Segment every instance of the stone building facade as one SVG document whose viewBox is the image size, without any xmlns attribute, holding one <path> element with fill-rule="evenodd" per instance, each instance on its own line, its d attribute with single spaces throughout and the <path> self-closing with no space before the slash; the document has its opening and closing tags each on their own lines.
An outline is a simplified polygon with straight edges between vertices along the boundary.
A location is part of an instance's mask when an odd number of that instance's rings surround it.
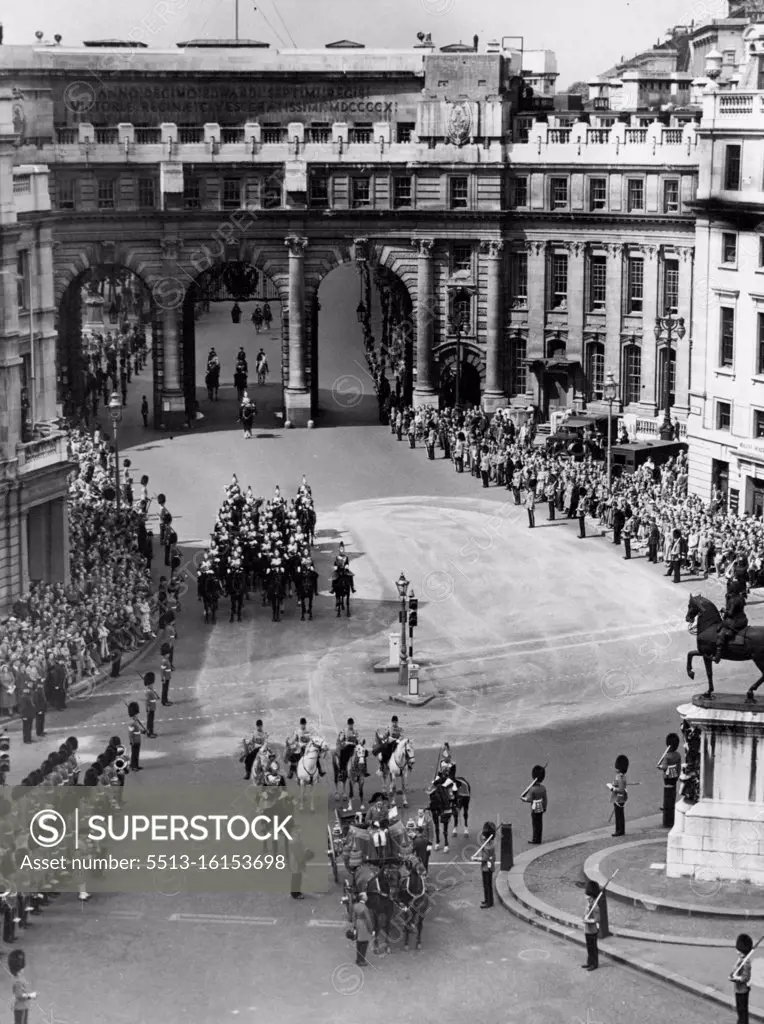
<svg viewBox="0 0 764 1024">
<path fill-rule="evenodd" d="M 2 275 L 0 290 L 0 612 L 9 608 L 34 579 L 67 581 L 69 569 L 68 549 L 67 478 L 71 467 L 67 460 L 66 436 L 56 429 L 55 330 L 54 317 L 52 243 L 48 167 L 36 164 L 16 165 L 15 96 L 0 89 L 0 247 Z"/>
<path fill-rule="evenodd" d="M 193 326 L 189 298 L 203 275 L 232 260 L 254 266 L 272 282 L 286 307 L 282 374 L 286 417 L 302 425 L 316 413 L 318 285 L 331 268 L 349 260 L 367 260 L 403 291 L 415 402 L 434 403 L 460 355 L 463 396 L 474 396 L 487 407 L 534 404 L 543 420 L 556 408 L 599 408 L 603 374 L 611 369 L 621 385 L 624 410 L 652 434 L 660 403 L 661 346 L 654 343 L 652 317 L 667 304 L 688 316 L 693 286 L 693 217 L 688 205 L 696 190 L 697 154 L 692 116 L 660 118 L 656 112 L 598 118 L 537 113 L 552 106 L 549 96 L 530 96 L 518 53 L 490 42 L 484 51 L 440 52 L 431 43 L 410 50 L 276 51 L 264 47 L 167 51 L 5 47 L 0 79 L 16 87 L 24 113 L 16 158 L 50 166 L 61 371 L 71 383 L 78 379 L 79 279 L 94 264 L 126 265 L 151 289 L 156 347 L 154 405 L 157 426 L 183 417 L 184 389 L 193 378 Z M 672 358 L 672 393 L 680 419 L 686 411 L 691 337 L 686 337 Z"/>
</svg>

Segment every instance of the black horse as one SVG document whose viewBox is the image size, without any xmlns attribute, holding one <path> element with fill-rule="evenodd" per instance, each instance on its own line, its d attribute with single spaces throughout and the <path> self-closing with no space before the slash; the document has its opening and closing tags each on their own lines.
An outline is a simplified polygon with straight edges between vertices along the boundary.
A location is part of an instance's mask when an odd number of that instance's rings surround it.
<svg viewBox="0 0 764 1024">
<path fill-rule="evenodd" d="M 242 609 L 244 597 L 247 589 L 246 578 L 244 571 L 240 567 L 229 571 L 227 578 L 227 594 L 230 599 L 231 604 L 230 617 L 229 621 L 233 623 L 235 614 L 240 623 L 242 620 Z"/>
<path fill-rule="evenodd" d="M 313 617 L 313 597 L 318 595 L 318 574 L 315 569 L 299 566 L 293 576 L 297 596 L 301 606 L 301 621 L 305 621 L 306 603 L 308 607 L 308 616 L 311 621 Z"/>
<path fill-rule="evenodd" d="M 336 577 L 332 580 L 332 590 L 336 599 L 336 614 L 339 618 L 343 609 L 346 609 L 346 616 L 350 617 L 351 613 L 350 606 L 350 594 L 352 590 L 352 576 L 344 569 L 338 569 Z"/>
<path fill-rule="evenodd" d="M 399 880 L 399 869 L 393 865 L 389 867 L 381 867 L 375 876 L 366 884 L 367 904 L 372 918 L 374 935 L 373 952 L 379 956 L 391 952 L 390 941 L 391 926 L 397 909 L 395 897 Z"/>
<path fill-rule="evenodd" d="M 469 812 L 471 793 L 471 788 L 469 782 L 462 777 L 456 776 L 454 780 L 456 785 L 453 797 L 453 835 L 456 836 L 460 812 L 463 817 L 463 837 L 469 836 Z"/>
<path fill-rule="evenodd" d="M 219 583 L 216 577 L 209 573 L 203 573 L 198 577 L 197 586 L 198 597 L 203 603 L 205 624 L 211 619 L 212 623 L 215 624 L 220 590 Z"/>
<path fill-rule="evenodd" d="M 443 832 L 444 852 L 448 852 L 448 839 L 450 822 L 453 817 L 455 827 L 457 819 L 451 788 L 443 785 L 441 781 L 436 781 L 429 793 L 429 808 L 432 816 L 435 832 L 435 849 L 439 849 L 441 826 Z"/>
<path fill-rule="evenodd" d="M 208 398 L 210 401 L 218 399 L 219 384 L 220 378 L 220 367 L 214 367 L 207 370 L 205 377 L 205 384 L 208 394 Z"/>
<path fill-rule="evenodd" d="M 286 586 L 283 573 L 271 572 L 266 577 L 264 584 L 264 592 L 272 608 L 272 621 L 279 622 L 281 617 L 282 607 L 285 596 Z"/>
<path fill-rule="evenodd" d="M 404 951 L 409 949 L 409 935 L 411 931 L 416 931 L 416 950 L 422 949 L 422 932 L 425 917 L 429 908 L 429 897 L 424 876 L 424 868 L 420 865 L 412 867 L 400 877 L 397 895 L 398 902 L 402 909 L 402 917 L 404 932 Z"/>
<path fill-rule="evenodd" d="M 713 674 L 713 659 L 715 655 L 721 616 L 715 605 L 709 600 L 701 595 L 691 595 L 689 600 L 686 621 L 691 624 L 697 619 L 695 626 L 690 629 L 697 637 L 697 649 L 687 654 L 687 673 L 690 679 L 695 679 L 692 664 L 694 657 L 703 657 L 709 688 L 703 697 L 710 698 L 714 697 Z M 748 627 L 740 634 L 731 638 L 727 643 L 721 655 L 722 659 L 734 661 L 753 661 L 761 674 L 757 681 L 747 691 L 746 700 L 751 702 L 755 700 L 754 693 L 764 681 L 764 627 Z"/>
</svg>

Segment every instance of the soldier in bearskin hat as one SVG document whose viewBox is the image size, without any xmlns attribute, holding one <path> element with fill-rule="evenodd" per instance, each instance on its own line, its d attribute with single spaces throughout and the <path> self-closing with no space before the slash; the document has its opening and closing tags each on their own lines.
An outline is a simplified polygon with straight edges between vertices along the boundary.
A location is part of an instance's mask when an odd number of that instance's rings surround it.
<svg viewBox="0 0 764 1024">
<path fill-rule="evenodd" d="M 532 837 L 528 842 L 534 845 L 539 845 L 542 841 L 543 816 L 547 809 L 547 791 L 543 783 L 545 779 L 545 766 L 535 765 L 532 770 L 532 783 L 528 790 L 520 798 L 525 802 L 530 804 L 531 810 Z"/>
<path fill-rule="evenodd" d="M 596 881 L 589 880 L 585 886 L 586 907 L 583 917 L 585 935 L 587 950 L 587 963 L 580 966 L 590 971 L 598 968 L 598 935 L 600 924 L 600 910 L 597 901 L 600 894 L 600 887 Z"/>
<path fill-rule="evenodd" d="M 37 993 L 29 990 L 24 971 L 26 963 L 24 950 L 14 949 L 8 954 L 8 970 L 13 978 L 13 994 L 14 1024 L 27 1024 L 28 1020 L 29 1002 L 37 998 Z"/>
<path fill-rule="evenodd" d="M 666 751 L 658 763 L 657 768 L 663 772 L 664 777 L 663 818 L 663 827 L 672 828 L 674 824 L 675 812 L 676 792 L 681 770 L 681 755 L 678 751 L 680 739 L 676 733 L 671 733 L 666 736 Z"/>
<path fill-rule="evenodd" d="M 622 754 L 615 759 L 615 773 L 613 782 L 606 784 L 611 792 L 611 801 L 613 805 L 615 820 L 615 826 L 614 837 L 623 836 L 625 832 L 625 804 L 628 798 L 626 776 L 629 766 L 629 758 Z"/>
<path fill-rule="evenodd" d="M 730 975 L 730 981 L 733 981 L 738 1024 L 748 1024 L 749 1020 L 748 1006 L 751 976 L 751 960 L 750 955 L 754 948 L 753 939 L 747 934 L 741 932 L 736 941 L 736 949 L 739 954 L 738 959 Z"/>
</svg>

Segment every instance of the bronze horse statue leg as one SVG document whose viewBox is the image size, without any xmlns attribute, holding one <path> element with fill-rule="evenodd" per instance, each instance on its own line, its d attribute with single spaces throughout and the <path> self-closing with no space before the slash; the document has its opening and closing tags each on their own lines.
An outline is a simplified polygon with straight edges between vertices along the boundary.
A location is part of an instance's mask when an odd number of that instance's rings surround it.
<svg viewBox="0 0 764 1024">
<path fill-rule="evenodd" d="M 704 663 L 708 684 L 708 689 L 703 696 L 708 699 L 714 699 L 713 672 L 713 658 L 709 655 L 704 655 L 699 649 L 688 653 L 686 662 L 687 674 L 690 679 L 695 679 L 695 674 L 691 664 L 695 657 L 702 657 Z"/>
</svg>

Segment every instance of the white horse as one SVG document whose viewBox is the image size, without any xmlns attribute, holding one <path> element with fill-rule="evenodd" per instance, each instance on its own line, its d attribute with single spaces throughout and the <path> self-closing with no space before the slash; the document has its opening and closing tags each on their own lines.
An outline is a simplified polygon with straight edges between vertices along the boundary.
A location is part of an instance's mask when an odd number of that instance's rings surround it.
<svg viewBox="0 0 764 1024">
<path fill-rule="evenodd" d="M 406 776 L 413 768 L 415 763 L 414 750 L 410 739 L 401 737 L 397 742 L 393 751 L 388 761 L 382 765 L 382 777 L 389 785 L 389 794 L 392 799 L 396 795 L 398 779 L 400 780 L 401 792 L 403 799 L 403 806 L 408 807 L 406 784 Z"/>
<path fill-rule="evenodd" d="M 304 807 L 305 786 L 313 787 L 320 777 L 318 766 L 319 757 L 328 752 L 328 746 L 323 738 L 315 736 L 308 741 L 304 753 L 298 762 L 296 770 L 297 778 L 300 788 L 300 811 Z M 310 807 L 312 813 L 315 809 L 314 800 L 314 792 L 311 787 L 311 800 Z"/>
</svg>

